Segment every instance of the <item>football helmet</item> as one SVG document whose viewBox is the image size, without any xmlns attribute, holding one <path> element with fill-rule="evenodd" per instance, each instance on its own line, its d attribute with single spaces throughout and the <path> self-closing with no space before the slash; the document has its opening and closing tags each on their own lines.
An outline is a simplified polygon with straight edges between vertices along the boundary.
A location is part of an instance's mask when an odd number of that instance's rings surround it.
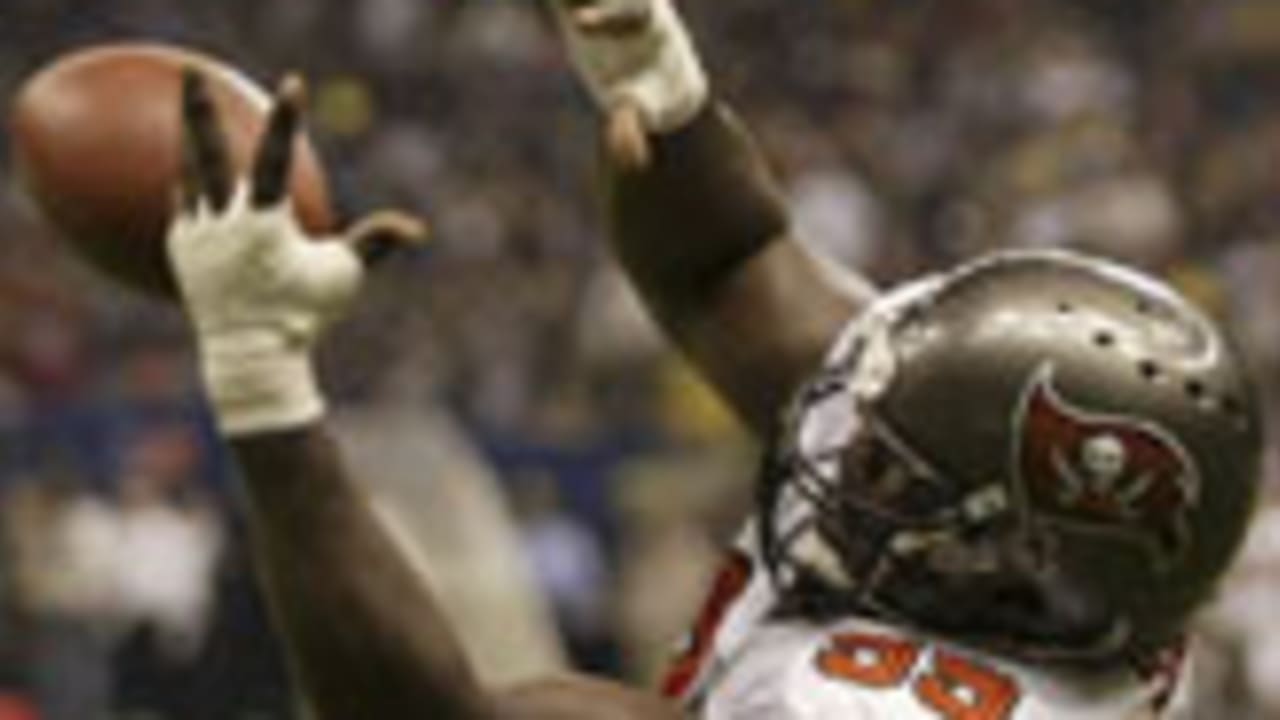
<svg viewBox="0 0 1280 720">
<path fill-rule="evenodd" d="M 1210 595 L 1242 539 L 1255 498 L 1263 432 L 1255 395 L 1235 349 L 1209 319 L 1159 281 L 1113 263 L 1068 252 L 996 253 L 894 292 L 852 323 L 819 373 L 799 392 L 766 453 L 760 493 L 760 545 L 786 611 L 807 615 L 850 612 L 882 618 L 973 645 L 1034 660 L 1093 661 L 1159 651 L 1179 638 L 1190 613 Z"/>
</svg>

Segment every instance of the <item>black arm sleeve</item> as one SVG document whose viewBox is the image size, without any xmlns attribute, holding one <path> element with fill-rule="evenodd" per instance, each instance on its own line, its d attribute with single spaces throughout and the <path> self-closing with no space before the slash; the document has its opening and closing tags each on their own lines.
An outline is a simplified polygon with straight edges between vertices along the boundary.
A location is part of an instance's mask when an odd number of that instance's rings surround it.
<svg viewBox="0 0 1280 720">
<path fill-rule="evenodd" d="M 653 315 L 669 336 L 751 429 L 766 433 L 796 387 L 816 368 L 840 329 L 874 297 L 874 289 L 860 277 L 813 255 L 790 237 L 787 212 L 778 186 L 745 129 L 725 106 L 711 103 L 693 122 L 676 132 L 650 138 L 649 162 L 638 169 L 620 157 L 611 169 L 613 239 L 619 259 Z"/>
<path fill-rule="evenodd" d="M 726 105 L 712 102 L 696 119 L 676 132 L 650 137 L 652 161 L 640 171 L 611 167 L 611 211 L 614 241 L 620 260 L 663 321 L 674 320 L 713 291 L 744 262 L 784 235 L 788 221 L 781 193 L 747 131 Z"/>
</svg>

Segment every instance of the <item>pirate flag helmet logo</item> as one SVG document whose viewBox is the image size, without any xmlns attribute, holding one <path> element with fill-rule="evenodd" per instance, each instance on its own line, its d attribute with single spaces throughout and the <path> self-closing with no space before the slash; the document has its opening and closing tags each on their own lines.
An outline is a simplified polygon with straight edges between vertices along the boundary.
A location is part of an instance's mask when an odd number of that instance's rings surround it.
<svg viewBox="0 0 1280 720">
<path fill-rule="evenodd" d="M 1186 548 L 1188 541 L 1188 514 L 1199 500 L 1200 476 L 1191 455 L 1171 432 L 1150 420 L 1090 411 L 1073 404 L 1054 388 L 1053 365 L 1045 363 L 1033 373 L 1025 389 L 1015 420 L 1015 465 L 1026 511 L 1033 520 L 1069 525 L 1081 529 L 1124 536 L 1143 544 L 1160 568 L 1168 567 Z"/>
</svg>

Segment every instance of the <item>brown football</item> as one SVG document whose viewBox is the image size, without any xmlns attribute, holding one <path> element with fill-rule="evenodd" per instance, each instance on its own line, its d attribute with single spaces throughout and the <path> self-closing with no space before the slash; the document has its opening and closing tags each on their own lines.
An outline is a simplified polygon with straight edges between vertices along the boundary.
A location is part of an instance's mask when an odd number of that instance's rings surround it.
<svg viewBox="0 0 1280 720">
<path fill-rule="evenodd" d="M 19 178 L 47 219 L 85 259 L 128 286 L 171 299 L 177 294 L 163 244 L 181 168 L 181 78 L 184 67 L 193 66 L 204 71 L 231 151 L 233 166 L 243 173 L 251 161 L 270 101 L 268 94 L 239 71 L 213 58 L 181 48 L 151 44 L 122 44 L 92 47 L 64 55 L 31 76 L 19 91 L 10 111 L 11 140 Z M 311 144 L 300 136 L 289 190 L 303 226 L 317 234 L 332 230 L 334 220 L 325 173 Z"/>
</svg>

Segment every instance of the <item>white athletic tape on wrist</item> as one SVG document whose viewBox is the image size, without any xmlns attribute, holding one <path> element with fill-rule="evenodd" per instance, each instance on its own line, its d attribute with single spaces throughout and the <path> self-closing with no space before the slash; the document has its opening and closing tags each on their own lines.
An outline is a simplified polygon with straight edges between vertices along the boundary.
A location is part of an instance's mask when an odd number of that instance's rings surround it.
<svg viewBox="0 0 1280 720">
<path fill-rule="evenodd" d="M 308 347 L 285 347 L 278 337 L 247 333 L 222 337 L 202 344 L 202 374 L 221 429 L 225 435 L 234 436 L 298 428 L 316 421 L 325 413 L 325 402 L 317 384 Z"/>
<path fill-rule="evenodd" d="M 709 95 L 709 81 L 687 29 L 670 0 L 651 0 L 653 16 L 649 28 L 632 37 L 592 36 L 575 27 L 566 9 L 560 8 L 560 19 L 567 38 L 572 61 L 582 75 L 596 102 L 606 110 L 630 103 L 639 110 L 647 129 L 654 132 L 669 132 L 684 126 L 706 105 Z"/>
</svg>

